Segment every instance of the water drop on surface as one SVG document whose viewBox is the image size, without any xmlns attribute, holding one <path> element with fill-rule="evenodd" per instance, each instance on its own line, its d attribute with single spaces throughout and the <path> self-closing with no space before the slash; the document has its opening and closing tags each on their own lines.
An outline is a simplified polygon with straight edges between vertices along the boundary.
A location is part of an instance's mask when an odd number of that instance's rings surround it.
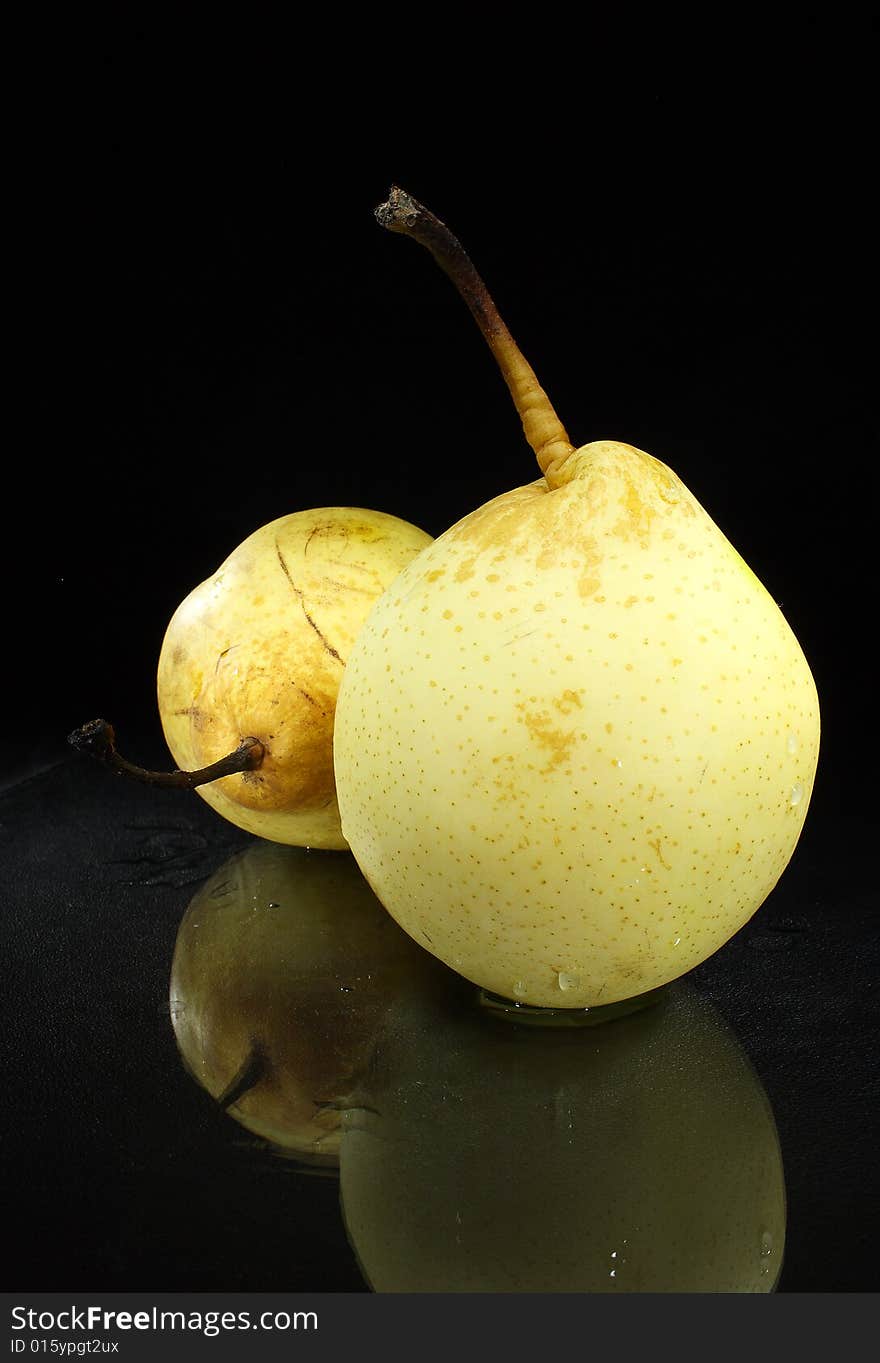
<svg viewBox="0 0 880 1363">
<path fill-rule="evenodd" d="M 580 985 L 580 981 L 578 976 L 564 972 L 559 972 L 557 977 L 558 987 L 563 991 L 567 991 Z"/>
<path fill-rule="evenodd" d="M 804 791 L 802 783 L 796 783 L 792 788 L 790 794 L 790 803 L 793 807 L 799 804 L 803 796 Z"/>
<path fill-rule="evenodd" d="M 798 742 L 796 737 L 793 733 L 789 733 L 787 737 L 787 741 L 786 745 L 788 753 L 792 755 L 796 754 L 798 747 Z"/>
<path fill-rule="evenodd" d="M 762 1233 L 761 1240 L 761 1257 L 769 1257 L 773 1251 L 773 1239 L 772 1234 L 766 1230 Z"/>
<path fill-rule="evenodd" d="M 513 985 L 513 994 L 518 997 L 520 997 L 526 993 L 526 984 L 520 980 Z"/>
</svg>

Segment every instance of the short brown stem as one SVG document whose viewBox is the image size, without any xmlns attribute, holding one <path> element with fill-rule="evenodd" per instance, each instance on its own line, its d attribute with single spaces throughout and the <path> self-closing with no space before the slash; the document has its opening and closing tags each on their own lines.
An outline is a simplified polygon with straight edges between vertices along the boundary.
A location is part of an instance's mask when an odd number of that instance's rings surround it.
<svg viewBox="0 0 880 1363">
<path fill-rule="evenodd" d="M 95 719 L 68 735 L 68 741 L 80 752 L 85 753 L 104 763 L 116 772 L 142 782 L 165 787 L 191 789 L 232 774 L 255 770 L 261 765 L 266 751 L 262 742 L 254 737 L 244 738 L 236 750 L 207 767 L 194 771 L 155 772 L 130 763 L 119 754 L 116 748 L 116 738 L 113 726 L 103 719 Z"/>
<path fill-rule="evenodd" d="M 221 1108 L 225 1110 L 235 1105 L 244 1095 L 255 1087 L 266 1077 L 269 1071 L 269 1067 L 264 1047 L 257 1041 L 252 1041 L 251 1047 L 241 1066 L 223 1091 L 218 1095 L 216 1100 Z"/>
</svg>

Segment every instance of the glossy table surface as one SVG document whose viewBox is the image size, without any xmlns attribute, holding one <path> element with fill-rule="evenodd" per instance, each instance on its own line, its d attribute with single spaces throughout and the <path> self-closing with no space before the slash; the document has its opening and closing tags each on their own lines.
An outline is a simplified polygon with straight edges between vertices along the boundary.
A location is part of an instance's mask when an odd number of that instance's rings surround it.
<svg viewBox="0 0 880 1363">
<path fill-rule="evenodd" d="M 876 884 L 868 821 L 850 821 L 829 797 L 813 810 L 794 860 L 766 904 L 734 939 L 682 983 L 629 1015 L 554 1026 L 495 1007 L 409 942 L 373 900 L 349 856 L 273 848 L 227 826 L 196 796 L 135 786 L 73 756 L 12 785 L 0 794 L 7 1060 L 4 1161 L 12 1288 L 199 1291 L 620 1290 L 868 1291 L 876 1284 L 878 960 Z"/>
</svg>

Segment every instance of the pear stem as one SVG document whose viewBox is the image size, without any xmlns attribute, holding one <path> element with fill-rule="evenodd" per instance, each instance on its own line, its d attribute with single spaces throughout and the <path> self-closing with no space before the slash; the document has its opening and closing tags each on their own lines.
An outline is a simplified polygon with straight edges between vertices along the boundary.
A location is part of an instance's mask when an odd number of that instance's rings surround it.
<svg viewBox="0 0 880 1363">
<path fill-rule="evenodd" d="M 550 401 L 503 321 L 483 281 L 458 240 L 446 226 L 421 204 L 397 186 L 392 186 L 387 202 L 375 209 L 376 220 L 388 230 L 411 237 L 426 248 L 453 283 L 474 317 L 499 366 L 522 422 L 526 438 L 536 456 L 542 472 L 551 488 L 566 480 L 558 475 L 562 465 L 574 448 Z"/>
<path fill-rule="evenodd" d="M 257 769 L 261 765 L 265 752 L 264 744 L 254 737 L 244 738 L 236 750 L 206 767 L 198 770 L 163 772 L 151 771 L 130 763 L 119 754 L 116 748 L 116 738 L 113 726 L 103 719 L 95 719 L 68 735 L 68 740 L 76 749 L 101 761 L 117 773 L 145 783 L 163 787 L 191 789 L 229 775 Z"/>
<path fill-rule="evenodd" d="M 225 1110 L 235 1105 L 245 1094 L 251 1090 L 266 1077 L 269 1067 L 264 1049 L 258 1041 L 253 1041 L 250 1049 L 242 1065 L 216 1100 L 219 1106 Z"/>
</svg>

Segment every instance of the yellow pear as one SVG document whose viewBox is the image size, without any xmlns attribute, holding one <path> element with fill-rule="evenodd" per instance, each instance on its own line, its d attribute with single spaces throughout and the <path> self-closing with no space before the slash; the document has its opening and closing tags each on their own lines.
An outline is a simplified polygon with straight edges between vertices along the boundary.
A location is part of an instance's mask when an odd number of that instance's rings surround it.
<svg viewBox="0 0 880 1363">
<path fill-rule="evenodd" d="M 287 844 L 344 849 L 333 777 L 332 736 L 339 682 L 354 640 L 375 602 L 411 559 L 432 540 L 425 532 L 394 516 L 366 509 L 333 507 L 299 511 L 266 524 L 242 542 L 211 577 L 194 589 L 175 612 L 164 638 L 158 668 L 158 698 L 161 720 L 170 751 L 181 770 L 210 767 L 247 738 L 258 740 L 262 754 L 258 765 L 197 787 L 202 798 L 229 821 L 262 838 Z"/>
<path fill-rule="evenodd" d="M 399 1005 L 381 1035 L 373 1063 L 343 1111 L 339 1154 L 342 1205 L 347 1231 L 367 1281 L 376 1292 L 771 1292 L 780 1271 L 785 1241 L 786 1199 L 780 1144 L 767 1094 L 738 1041 L 713 1006 L 683 981 L 661 992 L 653 1005 L 595 1026 L 529 1027 L 463 1005 L 441 1007 L 414 996 Z"/>
<path fill-rule="evenodd" d="M 344 835 L 381 901 L 403 927 L 453 968 L 490 991 L 539 1006 L 586 1007 L 631 997 L 680 976 L 721 947 L 754 913 L 776 884 L 798 841 L 812 791 L 819 746 L 819 708 L 814 680 L 798 642 L 775 602 L 690 491 L 664 463 L 639 449 L 607 439 L 575 448 L 457 241 L 427 210 L 395 190 L 379 221 L 426 244 L 463 293 L 501 366 L 543 476 L 490 501 L 446 531 L 413 561 L 372 613 L 350 653 L 336 715 L 335 772 Z"/>
</svg>

